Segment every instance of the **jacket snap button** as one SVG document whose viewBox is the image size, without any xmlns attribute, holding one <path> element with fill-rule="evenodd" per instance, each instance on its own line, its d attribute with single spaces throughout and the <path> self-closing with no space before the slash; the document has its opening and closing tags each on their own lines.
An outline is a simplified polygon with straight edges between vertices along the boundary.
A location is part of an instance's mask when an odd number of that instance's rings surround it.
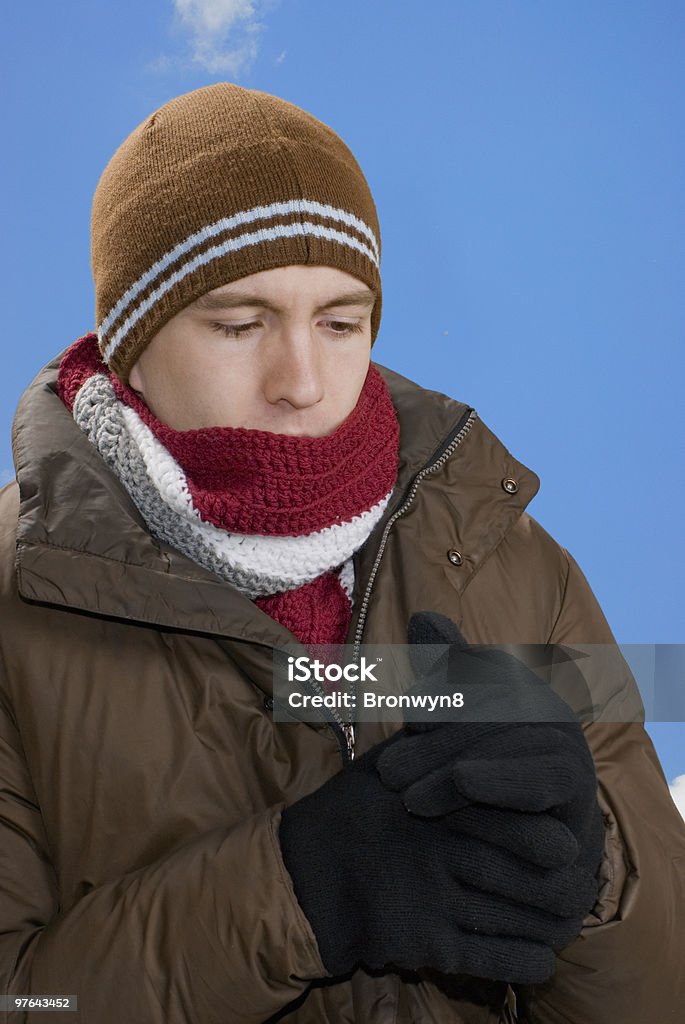
<svg viewBox="0 0 685 1024">
<path fill-rule="evenodd" d="M 461 566 L 463 562 L 463 556 L 458 550 L 454 549 L 450 549 L 447 554 L 448 559 L 453 565 L 457 566 Z"/>
<path fill-rule="evenodd" d="M 267 696 L 264 700 L 264 706 L 266 710 L 271 711 L 273 708 L 274 703 L 273 698 Z"/>
<path fill-rule="evenodd" d="M 519 488 L 517 481 L 511 478 L 506 478 L 502 480 L 502 486 L 504 490 L 511 494 L 513 494 L 517 492 Z"/>
</svg>

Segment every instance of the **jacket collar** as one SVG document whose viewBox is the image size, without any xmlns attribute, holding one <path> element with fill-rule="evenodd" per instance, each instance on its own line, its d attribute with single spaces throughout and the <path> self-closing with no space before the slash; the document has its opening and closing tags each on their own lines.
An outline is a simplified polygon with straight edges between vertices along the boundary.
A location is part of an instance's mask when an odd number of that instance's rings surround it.
<svg viewBox="0 0 685 1024">
<path fill-rule="evenodd" d="M 61 353 L 40 372 L 20 400 L 14 425 L 13 444 L 20 499 L 17 539 L 17 576 L 19 593 L 24 599 L 169 630 L 204 634 L 273 647 L 296 643 L 292 634 L 231 585 L 222 582 L 179 552 L 155 542 L 127 492 L 73 420 L 55 392 Z M 539 489 L 537 476 L 516 460 L 480 420 L 456 452 L 464 464 L 457 488 L 451 487 L 446 498 L 468 515 L 461 515 L 464 543 L 470 555 L 463 580 L 476 570 Z M 390 392 L 400 425 L 400 452 L 397 482 L 384 516 L 356 557 L 357 592 L 364 593 L 386 524 L 405 500 L 417 473 L 434 462 L 470 410 L 466 405 L 438 392 L 431 391 L 377 363 Z M 501 496 L 500 481 L 508 476 L 519 481 L 514 501 L 489 500 L 487 494 Z"/>
</svg>

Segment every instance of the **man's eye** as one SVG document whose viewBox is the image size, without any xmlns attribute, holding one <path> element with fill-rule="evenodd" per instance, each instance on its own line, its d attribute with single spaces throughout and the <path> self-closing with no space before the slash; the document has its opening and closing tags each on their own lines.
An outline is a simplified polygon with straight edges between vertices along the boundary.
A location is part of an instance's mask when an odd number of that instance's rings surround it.
<svg viewBox="0 0 685 1024">
<path fill-rule="evenodd" d="M 260 322 L 254 322 L 239 324 L 228 324 L 216 322 L 210 324 L 211 329 L 219 333 L 228 338 L 236 338 L 248 335 L 251 331 L 260 326 Z M 345 321 L 328 320 L 324 322 L 334 335 L 344 337 L 363 332 L 363 326 L 361 322 L 352 323 Z"/>
<path fill-rule="evenodd" d="M 224 324 L 219 322 L 210 324 L 211 329 L 220 333 L 229 338 L 235 338 L 246 335 L 253 329 L 259 325 L 257 322 L 242 324 Z"/>
<path fill-rule="evenodd" d="M 331 328 L 334 334 L 338 334 L 342 336 L 350 335 L 356 333 L 360 333 L 364 330 L 360 321 L 353 323 L 331 320 L 327 322 Z"/>
</svg>

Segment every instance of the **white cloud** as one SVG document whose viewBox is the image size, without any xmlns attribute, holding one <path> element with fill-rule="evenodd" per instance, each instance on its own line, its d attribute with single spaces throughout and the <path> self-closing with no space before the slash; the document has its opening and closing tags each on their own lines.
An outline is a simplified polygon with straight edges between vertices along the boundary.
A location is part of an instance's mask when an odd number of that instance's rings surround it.
<svg viewBox="0 0 685 1024">
<path fill-rule="evenodd" d="M 278 56 L 275 61 L 276 65 L 282 63 L 286 56 L 287 52 L 285 48 Z"/>
<path fill-rule="evenodd" d="M 275 6 L 274 0 L 172 0 L 179 27 L 189 35 L 191 66 L 199 67 L 213 75 L 239 76 L 251 67 L 258 53 L 259 35 L 265 26 L 259 20 L 260 13 Z M 150 69 L 167 70 L 166 58 L 161 58 L 151 64 Z"/>
<path fill-rule="evenodd" d="M 146 70 L 151 72 L 164 73 L 173 69 L 174 65 L 174 60 L 170 57 L 166 55 L 162 55 L 149 62 L 146 66 Z"/>
<path fill-rule="evenodd" d="M 670 785 L 671 794 L 675 803 L 684 819 L 685 819 L 685 773 L 675 778 Z"/>
</svg>

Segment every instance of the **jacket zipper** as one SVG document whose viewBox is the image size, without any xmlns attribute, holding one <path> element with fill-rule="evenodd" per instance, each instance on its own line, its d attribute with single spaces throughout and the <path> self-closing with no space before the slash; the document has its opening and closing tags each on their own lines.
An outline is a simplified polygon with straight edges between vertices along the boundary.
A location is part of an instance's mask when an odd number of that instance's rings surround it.
<svg viewBox="0 0 685 1024">
<path fill-rule="evenodd" d="M 439 470 L 451 456 L 468 434 L 477 418 L 475 409 L 469 409 L 463 416 L 452 433 L 433 457 L 433 461 L 420 470 L 412 480 L 406 498 L 389 518 L 386 523 L 364 595 L 356 628 L 353 651 L 353 662 L 357 664 L 371 593 L 390 530 L 395 522 L 404 514 L 413 502 L 419 485 L 426 476 Z M 355 732 L 353 723 L 345 723 L 334 709 L 330 709 L 332 717 L 339 728 L 333 727 L 339 742 L 344 763 L 350 763 L 355 757 Z M 317 690 L 323 694 L 323 688 L 316 686 Z"/>
</svg>

